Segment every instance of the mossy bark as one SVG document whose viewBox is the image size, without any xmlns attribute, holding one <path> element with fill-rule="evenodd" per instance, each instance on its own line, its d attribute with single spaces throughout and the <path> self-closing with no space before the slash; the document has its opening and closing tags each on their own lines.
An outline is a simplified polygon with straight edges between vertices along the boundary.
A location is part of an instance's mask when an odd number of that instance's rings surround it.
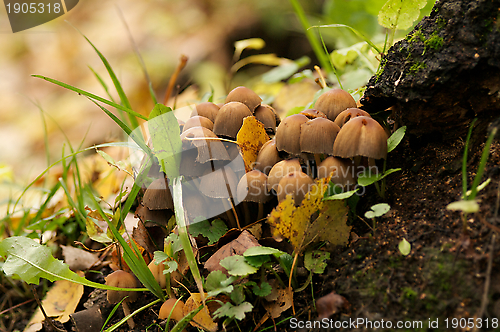
<svg viewBox="0 0 500 332">
<path fill-rule="evenodd" d="M 407 125 L 409 135 L 421 142 L 440 140 L 447 141 L 466 136 L 467 130 L 474 116 L 480 118 L 479 125 L 484 129 L 493 118 L 500 115 L 500 0 L 444 0 L 436 3 L 429 17 L 424 18 L 409 34 L 406 38 L 396 43 L 382 59 L 382 71 L 370 79 L 364 96 L 361 101 L 364 109 L 370 112 L 377 112 L 393 106 L 393 118 L 401 125 Z"/>
</svg>

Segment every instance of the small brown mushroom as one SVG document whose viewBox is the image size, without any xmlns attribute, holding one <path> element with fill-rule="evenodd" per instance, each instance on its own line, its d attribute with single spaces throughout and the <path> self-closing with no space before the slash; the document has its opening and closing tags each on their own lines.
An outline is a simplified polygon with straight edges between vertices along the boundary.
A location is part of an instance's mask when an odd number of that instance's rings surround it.
<svg viewBox="0 0 500 332">
<path fill-rule="evenodd" d="M 301 151 L 300 146 L 300 135 L 301 125 L 309 120 L 305 115 L 300 114 L 297 114 L 285 117 L 278 127 L 276 131 L 276 146 L 278 151 L 285 151 L 291 155 L 296 156 L 300 155 Z"/>
<path fill-rule="evenodd" d="M 161 178 L 154 180 L 148 187 L 144 194 L 143 201 L 144 206 L 151 210 L 157 210 L 168 209 L 173 210 L 174 206 L 172 196 L 168 184 L 168 180 L 161 175 Z"/>
<path fill-rule="evenodd" d="M 209 161 L 222 160 L 230 160 L 229 156 L 224 146 L 218 137 L 209 129 L 202 127 L 192 127 L 183 132 L 180 136 L 181 140 L 183 143 L 183 149 L 186 150 L 196 147 L 198 153 L 196 161 L 203 164 Z"/>
<path fill-rule="evenodd" d="M 300 146 L 301 152 L 316 154 L 323 154 L 332 155 L 333 151 L 333 144 L 340 129 L 334 122 L 328 119 L 319 117 L 301 124 L 300 137 Z"/>
<path fill-rule="evenodd" d="M 336 88 L 325 92 L 318 98 L 315 104 L 315 109 L 324 113 L 330 120 L 334 121 L 338 114 L 348 108 L 357 108 L 356 102 L 352 96 L 347 92 L 341 89 Z"/>
<path fill-rule="evenodd" d="M 279 122 L 279 118 L 274 110 L 271 106 L 263 104 L 263 105 L 258 106 L 255 110 L 254 114 L 255 118 L 263 124 L 266 131 L 269 135 L 274 135 L 276 131 L 276 128 Z"/>
<path fill-rule="evenodd" d="M 334 122 L 341 128 L 346 123 L 351 119 L 355 117 L 362 116 L 366 116 L 371 117 L 369 113 L 358 108 L 348 108 L 340 113 L 336 118 Z"/>
<path fill-rule="evenodd" d="M 275 164 L 281 160 L 277 149 L 276 148 L 276 144 L 275 137 L 264 144 L 261 148 L 257 156 L 257 158 L 253 166 L 253 168 L 258 170 L 262 172 L 268 176 L 270 171 Z"/>
<path fill-rule="evenodd" d="M 296 172 L 289 173 L 282 178 L 279 183 L 277 192 L 278 202 L 285 200 L 286 196 L 290 194 L 293 198 L 296 206 L 299 206 L 307 193 L 309 192 L 311 187 L 314 183 L 312 179 L 306 174 L 301 171 L 294 171 Z"/>
<path fill-rule="evenodd" d="M 243 119 L 248 116 L 252 116 L 252 113 L 246 105 L 240 102 L 230 102 L 221 107 L 216 118 L 214 122 L 214 126 L 213 131 L 216 135 L 230 138 L 235 139 L 237 134 L 241 127 L 243 123 Z"/>
<path fill-rule="evenodd" d="M 183 312 L 184 308 L 184 302 L 180 300 L 178 300 L 174 298 L 170 298 L 164 302 L 160 308 L 158 318 L 164 320 L 170 317 L 170 319 L 171 319 L 177 322 L 181 320 L 184 316 Z"/>
<path fill-rule="evenodd" d="M 105 277 L 106 285 L 114 287 L 123 288 L 137 288 L 137 282 L 135 276 L 129 273 L 122 270 L 118 270 Z M 133 291 L 121 291 L 107 290 L 107 299 L 110 304 L 115 304 L 119 302 L 124 298 L 128 296 L 122 303 L 123 311 L 126 317 L 131 313 L 129 308 L 128 303 L 134 302 L 138 296 L 137 292 Z M 127 321 L 128 324 L 131 329 L 134 329 L 135 324 L 131 316 Z"/>
<path fill-rule="evenodd" d="M 301 171 L 301 167 L 299 159 L 291 159 L 289 160 L 283 160 L 279 162 L 274 165 L 269 173 L 267 181 L 268 185 L 268 191 L 273 190 L 277 192 L 279 183 L 282 178 L 289 173 L 296 171 Z"/>
<path fill-rule="evenodd" d="M 248 88 L 243 86 L 239 86 L 230 91 L 226 98 L 225 103 L 234 102 L 240 102 L 246 105 L 252 113 L 253 113 L 256 108 L 261 104 L 262 99 L 252 90 Z"/>
<path fill-rule="evenodd" d="M 354 163 L 349 159 L 344 159 L 330 156 L 321 162 L 318 166 L 318 178 L 326 178 L 331 175 L 330 181 L 335 184 L 343 187 L 355 185 L 356 183 L 356 169 Z"/>
<path fill-rule="evenodd" d="M 257 220 L 260 220 L 263 216 L 263 208 L 265 203 L 271 199 L 271 196 L 268 191 L 267 184 L 267 176 L 263 173 L 257 170 L 253 170 L 246 173 L 240 180 L 238 184 L 237 191 L 238 202 L 243 202 L 247 219 L 247 223 L 251 222 L 250 221 L 248 207 L 246 202 L 251 202 L 258 203 L 258 207 Z"/>
<path fill-rule="evenodd" d="M 193 110 L 191 114 L 191 117 L 196 116 L 196 115 L 203 116 L 209 119 L 213 122 L 214 122 L 216 117 L 219 110 L 219 106 L 211 102 L 204 102 L 197 105 L 196 106 Z"/>
<path fill-rule="evenodd" d="M 185 123 L 182 129 L 182 133 L 189 129 L 193 127 L 202 127 L 206 128 L 210 130 L 213 130 L 213 123 L 209 118 L 202 116 L 191 116 Z"/>
</svg>

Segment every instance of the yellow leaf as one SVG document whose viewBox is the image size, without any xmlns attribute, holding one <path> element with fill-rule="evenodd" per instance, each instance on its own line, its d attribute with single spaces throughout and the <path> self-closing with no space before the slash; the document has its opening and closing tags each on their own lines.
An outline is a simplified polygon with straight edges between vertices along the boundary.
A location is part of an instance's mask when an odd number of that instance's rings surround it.
<svg viewBox="0 0 500 332">
<path fill-rule="evenodd" d="M 272 227 L 272 231 L 273 237 L 278 238 L 282 237 L 288 239 L 294 248 L 294 252 L 299 252 L 308 244 L 312 241 L 319 240 L 329 241 L 335 244 L 343 244 L 347 243 L 350 228 L 345 225 L 347 218 L 347 209 L 342 201 L 334 202 L 336 204 L 330 204 L 330 202 L 323 202 L 323 196 L 328 187 L 329 178 L 328 179 L 316 180 L 315 184 L 306 195 L 300 206 L 294 207 L 294 201 L 291 195 L 287 195 L 286 199 L 280 203 L 269 215 L 267 221 Z M 321 211 L 320 216 L 312 222 L 311 219 L 317 211 Z"/>
<path fill-rule="evenodd" d="M 258 153 L 263 144 L 267 142 L 269 138 L 265 131 L 263 124 L 257 120 L 253 115 L 248 117 L 244 118 L 242 126 L 239 131 L 236 138 L 241 151 L 242 156 L 245 163 L 246 172 L 250 171 L 257 158 Z"/>
<path fill-rule="evenodd" d="M 196 327 L 199 327 L 203 329 L 211 332 L 215 332 L 218 330 L 218 326 L 213 320 L 210 316 L 207 309 L 203 308 L 200 312 L 198 312 L 190 322 L 190 324 Z M 202 300 L 200 294 L 201 293 L 192 293 L 190 297 L 186 301 L 183 311 L 184 315 L 186 315 L 193 310 L 197 308 L 202 304 Z M 205 298 L 207 295 L 205 293 Z"/>
<path fill-rule="evenodd" d="M 55 319 L 63 323 L 69 321 L 69 315 L 73 313 L 77 307 L 84 290 L 83 285 L 64 280 L 60 280 L 55 282 L 51 288 L 47 293 L 45 298 L 42 302 L 42 305 L 48 317 L 56 317 Z M 24 332 L 30 332 L 37 331 L 41 328 L 44 317 L 40 309 L 38 309 L 25 328 Z M 78 274 L 84 275 L 81 272 Z"/>
</svg>

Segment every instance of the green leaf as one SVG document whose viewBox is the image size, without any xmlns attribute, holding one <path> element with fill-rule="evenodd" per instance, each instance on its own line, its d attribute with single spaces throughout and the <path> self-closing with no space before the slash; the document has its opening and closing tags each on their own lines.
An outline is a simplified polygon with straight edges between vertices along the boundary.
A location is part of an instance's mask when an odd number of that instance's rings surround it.
<svg viewBox="0 0 500 332">
<path fill-rule="evenodd" d="M 183 249 L 181 241 L 178 235 L 174 233 L 172 233 L 164 240 L 165 248 L 165 253 L 170 257 L 174 257 L 175 254 Z"/>
<path fill-rule="evenodd" d="M 196 236 L 200 235 L 200 234 L 209 239 L 209 245 L 216 243 L 223 235 L 227 233 L 228 229 L 226 224 L 220 219 L 216 219 L 210 224 L 209 220 L 204 220 L 200 222 L 194 223 L 189 225 L 189 231 L 192 236 Z"/>
<path fill-rule="evenodd" d="M 68 268 L 70 267 L 62 261 L 56 259 L 52 256 L 51 251 L 48 247 L 41 245 L 33 240 L 22 236 L 14 236 L 6 239 L 0 242 L 0 256 L 7 257 L 2 267 L 3 272 L 9 277 L 16 279 L 20 279 L 30 284 L 40 284 L 40 278 L 44 278 L 50 281 L 64 280 L 95 288 L 117 290 L 125 290 L 144 291 L 144 288 L 128 288 L 126 289 L 108 286 L 103 284 L 96 283 L 79 276 Z"/>
<path fill-rule="evenodd" d="M 272 291 L 272 287 L 269 283 L 265 282 L 262 282 L 260 286 L 256 285 L 252 288 L 253 293 L 258 296 L 263 297 L 270 295 Z"/>
<path fill-rule="evenodd" d="M 291 266 L 292 268 L 294 257 L 287 253 L 284 253 L 286 254 L 280 256 L 278 259 L 280 265 L 288 276 L 290 276 Z"/>
<path fill-rule="evenodd" d="M 448 204 L 446 207 L 447 210 L 460 211 L 464 212 L 465 213 L 471 213 L 478 212 L 480 207 L 479 206 L 478 202 L 475 200 L 461 200 Z"/>
<path fill-rule="evenodd" d="M 405 135 L 406 130 L 406 126 L 403 126 L 398 129 L 389 137 L 387 141 L 388 149 L 388 153 L 395 149 L 399 144 L 401 142 Z"/>
<path fill-rule="evenodd" d="M 169 261 L 165 261 L 164 264 L 165 270 L 164 268 L 163 274 L 166 274 L 174 272 L 178 268 L 178 264 L 176 261 L 170 260 Z"/>
<path fill-rule="evenodd" d="M 249 264 L 257 268 L 261 267 L 263 264 L 271 260 L 269 255 L 261 255 L 259 256 L 253 256 L 245 257 L 245 261 Z"/>
<path fill-rule="evenodd" d="M 179 176 L 179 169 L 182 147 L 182 143 L 180 137 L 180 129 L 176 118 L 171 109 L 161 104 L 156 104 L 150 114 L 148 126 L 152 139 L 155 155 L 158 159 L 160 163 L 162 171 L 167 175 L 167 178 L 171 179 Z"/>
<path fill-rule="evenodd" d="M 325 197 L 323 200 L 343 200 L 349 198 L 355 194 L 359 189 L 360 188 L 353 190 L 337 194 L 334 194 L 330 196 Z"/>
<path fill-rule="evenodd" d="M 165 253 L 161 251 L 155 251 L 154 254 L 154 261 L 156 265 L 158 265 L 163 262 L 169 259 L 170 257 Z"/>
<path fill-rule="evenodd" d="M 378 16 L 378 23 L 388 29 L 395 29 L 404 30 L 410 28 L 420 15 L 420 9 L 424 8 L 428 0 L 388 0 L 381 9 Z"/>
<path fill-rule="evenodd" d="M 378 181 L 393 173 L 401 170 L 401 168 L 396 168 L 398 169 L 390 169 L 386 170 L 383 174 L 378 174 L 376 173 L 372 174 L 369 169 L 365 170 L 363 173 L 358 176 L 358 184 L 362 186 L 367 186 L 373 184 L 373 183 Z"/>
<path fill-rule="evenodd" d="M 278 67 L 272 69 L 262 75 L 262 81 L 266 83 L 275 83 L 284 80 L 288 78 L 297 72 L 301 67 L 306 66 L 310 61 L 310 57 L 304 56 L 294 61 L 287 62 L 278 66 Z"/>
<path fill-rule="evenodd" d="M 235 287 L 234 285 L 234 290 L 230 293 L 230 297 L 233 302 L 237 305 L 241 304 L 245 299 L 244 287 L 240 285 L 236 285 Z"/>
<path fill-rule="evenodd" d="M 255 246 L 246 250 L 243 255 L 245 257 L 257 256 L 264 255 L 273 255 L 278 258 L 279 257 L 284 254 L 286 253 L 282 251 L 271 247 L 259 246 Z"/>
<path fill-rule="evenodd" d="M 382 203 L 374 205 L 371 207 L 371 211 L 369 211 L 365 213 L 365 217 L 372 219 L 370 218 L 372 218 L 381 216 L 387 213 L 390 209 L 390 205 L 389 205 L 385 203 Z"/>
<path fill-rule="evenodd" d="M 265 45 L 265 41 L 263 39 L 259 38 L 251 38 L 247 39 L 241 40 L 235 42 L 234 45 L 235 46 L 234 59 L 235 61 L 239 59 L 243 50 L 248 49 L 252 49 L 257 50 L 261 49 L 266 46 Z"/>
<path fill-rule="evenodd" d="M 249 302 L 244 302 L 237 306 L 235 306 L 229 302 L 226 302 L 225 304 L 214 312 L 214 318 L 220 318 L 224 317 L 235 318 L 239 320 L 241 320 L 245 318 L 245 314 L 252 311 L 253 307 Z"/>
<path fill-rule="evenodd" d="M 398 246 L 400 252 L 405 256 L 406 256 L 410 253 L 411 249 L 411 245 L 404 237 L 403 240 L 401 240 Z"/>
<path fill-rule="evenodd" d="M 327 265 L 326 262 L 330 257 L 330 253 L 328 252 L 317 250 L 314 250 L 305 252 L 304 261 L 304 267 L 310 271 L 319 274 L 323 273 Z"/>
<path fill-rule="evenodd" d="M 228 274 L 235 276 L 245 276 L 257 272 L 258 268 L 251 265 L 247 263 L 244 257 L 240 255 L 234 255 L 227 257 L 220 261 L 220 265 L 228 270 Z"/>
<path fill-rule="evenodd" d="M 221 271 L 212 271 L 207 277 L 205 281 L 205 288 L 208 293 L 208 297 L 214 297 L 221 293 L 228 293 L 228 294 L 232 292 L 234 288 L 231 284 L 236 278 L 234 277 L 228 277 Z"/>
</svg>

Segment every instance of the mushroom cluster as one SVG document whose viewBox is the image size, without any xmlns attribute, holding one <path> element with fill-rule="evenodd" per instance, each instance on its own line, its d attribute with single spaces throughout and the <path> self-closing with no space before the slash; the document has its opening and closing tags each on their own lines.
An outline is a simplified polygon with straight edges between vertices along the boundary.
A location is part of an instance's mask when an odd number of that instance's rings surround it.
<svg viewBox="0 0 500 332">
<path fill-rule="evenodd" d="M 246 222 L 261 218 L 280 201 L 292 194 L 295 205 L 299 205 L 313 184 L 313 179 L 330 177 L 333 184 L 346 188 L 356 185 L 356 174 L 363 171 L 362 167 L 375 166 L 375 159 L 385 158 L 387 153 L 387 135 L 382 126 L 363 110 L 356 108 L 356 102 L 349 93 L 340 89 L 333 89 L 324 93 L 318 98 L 314 109 L 308 109 L 280 120 L 272 106 L 261 104 L 262 99 L 253 91 L 245 87 L 237 87 L 228 94 L 224 104 L 217 105 L 210 102 L 199 103 L 192 111 L 191 116 L 182 126 L 181 140 L 183 148 L 180 172 L 185 177 L 183 196 L 188 221 L 192 222 L 217 216 L 230 222 L 232 227 L 239 227 L 243 215 Z M 234 142 L 245 118 L 251 115 L 261 122 L 270 138 L 261 148 L 251 170 L 246 170 L 238 145 Z M 150 214 L 161 209 L 173 209 L 167 180 L 163 178 L 152 183 L 147 189 L 142 203 Z"/>
</svg>

